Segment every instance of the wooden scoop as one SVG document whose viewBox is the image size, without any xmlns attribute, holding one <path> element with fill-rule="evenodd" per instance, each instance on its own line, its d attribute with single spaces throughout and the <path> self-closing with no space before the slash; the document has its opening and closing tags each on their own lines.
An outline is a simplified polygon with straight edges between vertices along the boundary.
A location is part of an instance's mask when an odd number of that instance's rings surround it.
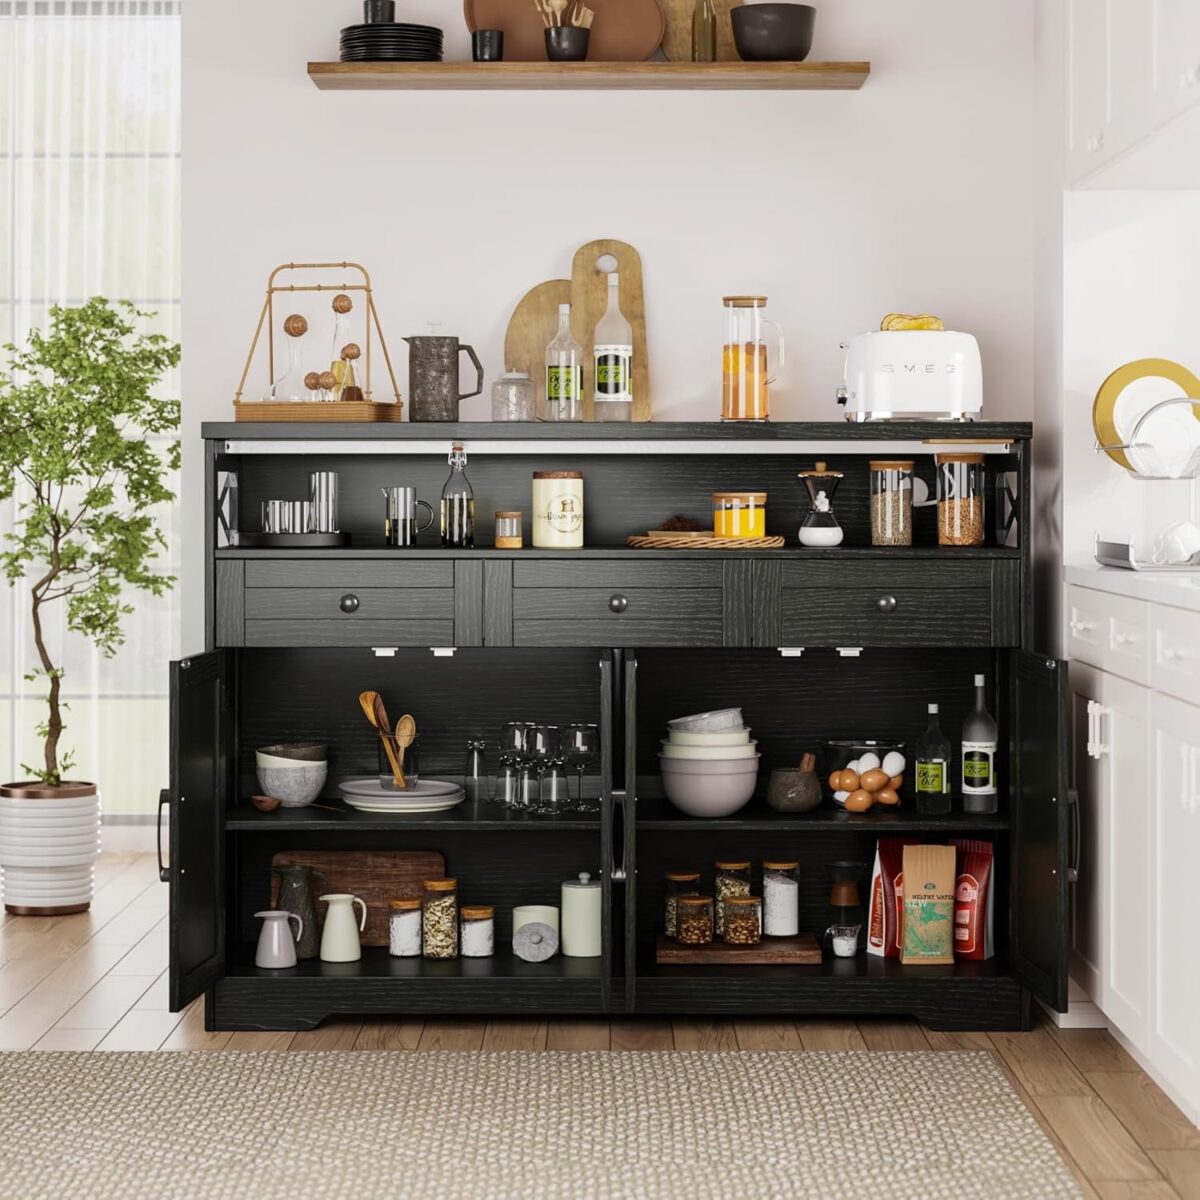
<svg viewBox="0 0 1200 1200">
<path fill-rule="evenodd" d="M 393 747 L 390 724 L 384 703 L 380 694 L 375 691 L 363 691 L 359 697 L 360 705 L 371 724 L 379 733 L 387 759 L 392 770 L 395 785 L 400 791 L 407 787 L 402 768 L 402 757 L 398 759 Z"/>
<path fill-rule="evenodd" d="M 403 762 L 406 749 L 411 745 L 416 735 L 416 726 L 415 719 L 409 714 L 405 714 L 398 720 L 395 731 L 395 740 L 399 753 L 399 764 L 400 776 L 403 780 Z M 397 786 L 406 787 L 406 783 L 401 783 Z"/>
</svg>

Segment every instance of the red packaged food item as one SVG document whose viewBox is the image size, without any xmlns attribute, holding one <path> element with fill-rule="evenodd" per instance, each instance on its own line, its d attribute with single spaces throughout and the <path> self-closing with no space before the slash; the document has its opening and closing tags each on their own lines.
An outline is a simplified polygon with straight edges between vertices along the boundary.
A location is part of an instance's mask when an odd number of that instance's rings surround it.
<svg viewBox="0 0 1200 1200">
<path fill-rule="evenodd" d="M 954 915 L 954 952 L 956 957 L 971 960 L 982 960 L 992 957 L 994 953 L 993 914 L 993 873 L 994 855 L 992 842 L 961 839 L 950 842 L 956 848 L 956 877 Z"/>
<path fill-rule="evenodd" d="M 899 937 L 903 924 L 902 858 L 904 845 L 918 844 L 920 839 L 915 837 L 889 837 L 878 839 L 870 889 L 866 949 L 867 953 L 885 957 L 900 957 Z"/>
</svg>

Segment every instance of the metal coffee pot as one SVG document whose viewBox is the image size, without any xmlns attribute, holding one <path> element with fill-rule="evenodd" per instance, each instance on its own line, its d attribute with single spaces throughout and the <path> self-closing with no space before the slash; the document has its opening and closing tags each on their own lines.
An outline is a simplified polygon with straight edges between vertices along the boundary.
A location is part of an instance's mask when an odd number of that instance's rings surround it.
<svg viewBox="0 0 1200 1200">
<path fill-rule="evenodd" d="M 280 883 L 276 905 L 277 909 L 297 916 L 301 923 L 301 931 L 297 938 L 296 955 L 301 960 L 316 958 L 319 946 L 319 928 L 314 900 L 313 879 L 319 878 L 326 891 L 331 890 L 330 882 L 323 872 L 304 864 L 288 864 L 270 868 L 279 877 Z"/>
<path fill-rule="evenodd" d="M 425 335 L 403 338 L 409 345 L 409 380 L 410 420 L 428 422 L 455 422 L 459 420 L 459 401 L 482 392 L 484 376 L 483 368 L 472 346 L 460 343 L 457 337 Z M 477 384 L 474 391 L 459 393 L 459 355 L 464 352 L 469 356 L 477 371 Z"/>
</svg>

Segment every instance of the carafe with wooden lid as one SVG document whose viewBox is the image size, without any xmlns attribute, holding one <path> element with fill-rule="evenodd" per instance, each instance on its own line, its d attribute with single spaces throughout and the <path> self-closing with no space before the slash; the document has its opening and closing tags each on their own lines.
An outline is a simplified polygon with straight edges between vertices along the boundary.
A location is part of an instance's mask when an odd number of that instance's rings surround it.
<svg viewBox="0 0 1200 1200">
<path fill-rule="evenodd" d="M 769 421 L 768 388 L 778 377 L 785 363 L 785 341 L 780 327 L 766 316 L 767 297 L 763 296 L 735 295 L 724 297 L 725 333 L 722 357 L 722 421 Z M 777 348 L 774 370 L 770 368 L 767 334 L 768 327 L 776 332 Z"/>
</svg>

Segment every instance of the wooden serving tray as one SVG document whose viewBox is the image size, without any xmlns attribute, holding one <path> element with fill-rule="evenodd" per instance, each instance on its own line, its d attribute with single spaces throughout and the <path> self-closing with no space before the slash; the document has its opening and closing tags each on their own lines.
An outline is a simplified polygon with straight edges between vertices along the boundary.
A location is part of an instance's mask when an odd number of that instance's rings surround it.
<svg viewBox="0 0 1200 1200">
<path fill-rule="evenodd" d="M 445 862 L 442 853 L 431 851 L 298 851 L 276 853 L 272 858 L 272 866 L 303 864 L 322 872 L 328 878 L 333 892 L 353 894 L 361 898 L 367 906 L 367 923 L 360 937 L 361 945 L 382 946 L 389 943 L 389 901 L 396 898 L 420 898 L 424 879 L 445 877 Z M 279 877 L 271 873 L 271 906 L 276 905 L 279 887 Z M 326 906 L 317 901 L 316 908 L 322 920 Z M 315 889 L 321 886 L 319 881 L 314 881 Z"/>
<path fill-rule="evenodd" d="M 663 964 L 772 965 L 816 965 L 822 963 L 822 951 L 814 935 L 804 932 L 795 937 L 764 937 L 758 946 L 734 946 L 719 942 L 704 946 L 684 946 L 660 933 L 657 940 L 656 963 Z"/>
<path fill-rule="evenodd" d="M 644 535 L 631 535 L 626 538 L 627 545 L 636 548 L 659 549 L 711 549 L 734 550 L 775 549 L 785 547 L 786 539 L 781 536 L 754 538 L 717 537 L 710 533 L 663 531 L 652 531 Z"/>
<path fill-rule="evenodd" d="M 398 422 L 402 420 L 403 405 L 400 401 L 383 403 L 364 401 L 302 402 L 264 402 L 234 401 L 235 421 L 274 422 Z"/>
</svg>

